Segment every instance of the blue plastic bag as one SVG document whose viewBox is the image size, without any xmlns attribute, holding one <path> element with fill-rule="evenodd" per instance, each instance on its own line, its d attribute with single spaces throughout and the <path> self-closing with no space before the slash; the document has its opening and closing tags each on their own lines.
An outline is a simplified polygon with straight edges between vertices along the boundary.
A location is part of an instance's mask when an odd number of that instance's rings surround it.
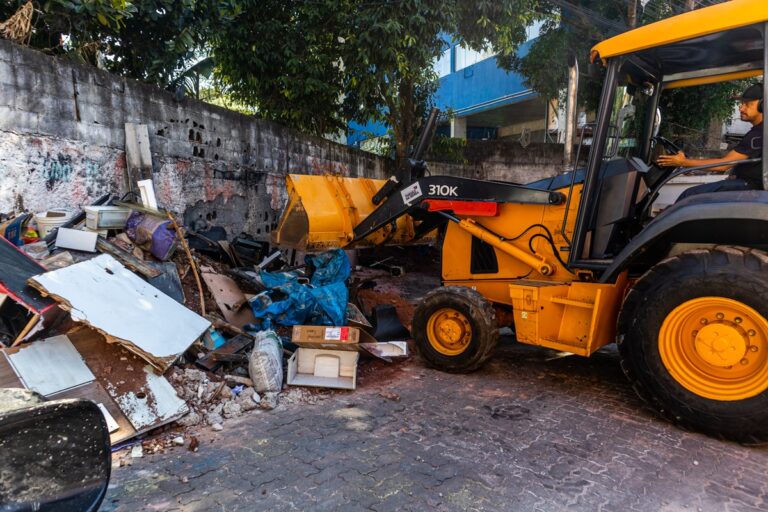
<svg viewBox="0 0 768 512">
<path fill-rule="evenodd" d="M 350 274 L 350 263 L 344 250 L 337 249 L 316 255 L 306 255 L 305 260 L 308 269 L 312 272 L 309 285 L 298 283 L 298 275 L 289 272 L 277 273 L 260 272 L 260 277 L 267 290 L 254 297 L 250 302 L 254 314 L 260 322 L 263 329 L 271 329 L 278 325 L 288 326 L 299 325 L 346 325 L 347 319 L 346 312 L 349 295 L 346 282 Z"/>
</svg>

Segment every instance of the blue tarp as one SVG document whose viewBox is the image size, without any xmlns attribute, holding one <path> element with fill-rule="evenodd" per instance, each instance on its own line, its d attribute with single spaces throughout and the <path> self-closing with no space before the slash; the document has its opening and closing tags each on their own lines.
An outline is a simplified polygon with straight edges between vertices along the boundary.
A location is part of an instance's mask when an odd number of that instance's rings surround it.
<svg viewBox="0 0 768 512">
<path fill-rule="evenodd" d="M 347 322 L 348 289 L 346 282 L 350 274 L 350 263 L 344 250 L 338 249 L 315 255 L 306 255 L 305 260 L 307 270 L 311 272 L 310 284 L 299 284 L 297 273 L 291 272 L 275 273 L 261 272 L 260 277 L 267 290 L 254 297 L 250 302 L 254 315 L 260 321 L 260 329 L 272 329 L 277 325 L 289 326 L 298 325 L 327 325 L 344 326 Z"/>
</svg>

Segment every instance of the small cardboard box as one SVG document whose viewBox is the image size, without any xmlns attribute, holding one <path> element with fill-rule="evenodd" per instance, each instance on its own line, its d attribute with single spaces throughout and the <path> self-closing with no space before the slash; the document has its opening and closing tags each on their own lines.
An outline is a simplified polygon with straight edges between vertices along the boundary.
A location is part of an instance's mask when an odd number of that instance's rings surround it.
<svg viewBox="0 0 768 512">
<path fill-rule="evenodd" d="M 358 351 L 358 344 L 361 340 L 361 332 L 358 328 L 352 327 L 305 326 L 294 326 L 292 333 L 292 342 L 300 347 L 316 349 L 324 349 L 354 351 Z"/>
<path fill-rule="evenodd" d="M 335 350 L 298 348 L 290 358 L 288 362 L 287 381 L 288 385 L 332 388 L 354 390 L 356 386 L 357 365 L 359 357 L 358 353 L 345 350 Z"/>
</svg>

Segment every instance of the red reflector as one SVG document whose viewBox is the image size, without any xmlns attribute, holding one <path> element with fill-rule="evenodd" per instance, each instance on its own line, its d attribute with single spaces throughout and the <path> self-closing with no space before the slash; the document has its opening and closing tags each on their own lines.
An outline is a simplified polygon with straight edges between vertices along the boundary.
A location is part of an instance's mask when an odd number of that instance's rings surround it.
<svg viewBox="0 0 768 512">
<path fill-rule="evenodd" d="M 440 200 L 431 199 L 424 202 L 428 203 L 428 211 L 452 211 L 458 215 L 481 216 L 498 216 L 498 203 L 494 202 L 466 201 Z"/>
</svg>

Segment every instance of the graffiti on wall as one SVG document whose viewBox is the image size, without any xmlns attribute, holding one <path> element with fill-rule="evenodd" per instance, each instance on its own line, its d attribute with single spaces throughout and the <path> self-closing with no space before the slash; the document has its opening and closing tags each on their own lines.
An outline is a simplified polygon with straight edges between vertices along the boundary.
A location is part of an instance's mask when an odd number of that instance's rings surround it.
<svg viewBox="0 0 768 512">
<path fill-rule="evenodd" d="M 82 176 L 87 180 L 97 178 L 101 174 L 99 164 L 96 162 L 84 157 L 80 163 L 74 162 L 71 154 L 58 153 L 54 158 L 48 153 L 42 163 L 42 176 L 46 184 L 46 189 L 50 191 L 59 183 L 65 183 L 70 181 L 77 176 Z"/>
</svg>

